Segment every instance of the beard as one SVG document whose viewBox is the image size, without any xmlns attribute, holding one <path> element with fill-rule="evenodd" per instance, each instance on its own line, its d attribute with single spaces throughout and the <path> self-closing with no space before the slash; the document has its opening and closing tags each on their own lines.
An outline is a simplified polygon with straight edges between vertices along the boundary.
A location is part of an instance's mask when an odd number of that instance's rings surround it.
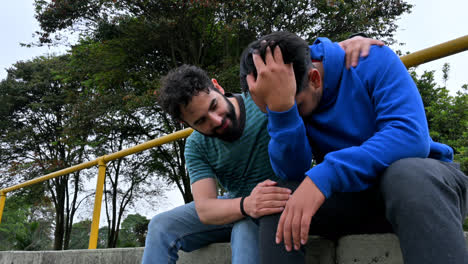
<svg viewBox="0 0 468 264">
<path fill-rule="evenodd" d="M 213 129 L 212 133 L 209 135 L 204 134 L 209 137 L 215 137 L 220 139 L 221 140 L 225 141 L 232 142 L 238 139 L 242 136 L 242 127 L 241 129 L 239 125 L 239 121 L 237 118 L 234 106 L 231 102 L 227 97 L 223 95 L 223 97 L 226 102 L 228 107 L 228 111 L 221 124 L 221 125 Z M 224 125 L 227 120 L 231 121 L 231 126 L 226 127 L 222 133 L 217 133 L 216 131 Z"/>
</svg>

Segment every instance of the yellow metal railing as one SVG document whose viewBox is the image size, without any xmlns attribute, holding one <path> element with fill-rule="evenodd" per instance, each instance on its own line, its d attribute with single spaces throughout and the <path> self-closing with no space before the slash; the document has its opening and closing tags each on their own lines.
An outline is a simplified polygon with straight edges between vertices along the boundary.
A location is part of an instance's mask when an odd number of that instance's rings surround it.
<svg viewBox="0 0 468 264">
<path fill-rule="evenodd" d="M 407 68 L 413 67 L 418 65 L 444 57 L 468 50 L 468 35 L 446 42 L 412 53 L 401 57 L 400 58 Z"/>
<path fill-rule="evenodd" d="M 77 165 L 19 184 L 0 190 L 0 224 L 7 195 L 7 193 L 28 186 L 77 171 L 95 166 L 99 166 L 95 197 L 93 216 L 89 245 L 88 249 L 96 249 L 97 245 L 103 190 L 105 180 L 106 166 L 107 162 L 117 159 L 161 145 L 189 136 L 193 130 L 189 128 L 137 145 L 133 147 L 100 157 L 94 160 Z M 419 51 L 400 57 L 407 68 L 411 67 L 454 54 L 468 50 L 468 35 L 456 39 Z"/>
<path fill-rule="evenodd" d="M 95 201 L 93 215 L 89 245 L 88 249 L 96 249 L 98 236 L 100 216 L 104 183 L 105 179 L 106 167 L 107 162 L 117 159 L 158 146 L 189 136 L 194 131 L 190 128 L 187 128 L 144 143 L 107 155 L 98 158 L 94 160 L 77 165 L 39 177 L 29 181 L 0 190 L 0 224 L 7 193 L 12 191 L 38 183 L 57 177 L 62 176 L 77 171 L 98 165 L 99 166 L 95 197 Z"/>
</svg>

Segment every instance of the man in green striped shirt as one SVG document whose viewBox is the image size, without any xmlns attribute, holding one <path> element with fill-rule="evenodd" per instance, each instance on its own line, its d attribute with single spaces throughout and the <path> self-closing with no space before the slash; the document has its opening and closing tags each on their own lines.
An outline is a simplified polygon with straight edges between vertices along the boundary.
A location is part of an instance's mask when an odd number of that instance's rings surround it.
<svg viewBox="0 0 468 264">
<path fill-rule="evenodd" d="M 196 130 L 187 139 L 185 150 L 186 163 L 192 186 L 193 202 L 155 216 L 150 223 L 143 260 L 144 263 L 174 263 L 178 259 L 177 250 L 191 251 L 216 242 L 231 242 L 232 254 L 232 263 L 258 263 L 257 245 L 257 225 L 246 215 L 256 218 L 269 214 L 281 212 L 290 194 L 290 189 L 276 187 L 276 177 L 269 162 L 268 149 L 269 136 L 266 128 L 268 119 L 258 108 L 249 95 L 225 94 L 223 88 L 214 80 L 210 80 L 204 71 L 194 66 L 184 65 L 167 74 L 160 92 L 160 101 L 162 108 L 176 119 L 181 120 Z M 222 200 L 217 197 L 217 180 L 228 192 Z M 170 245 L 169 250 L 164 245 Z"/>
</svg>

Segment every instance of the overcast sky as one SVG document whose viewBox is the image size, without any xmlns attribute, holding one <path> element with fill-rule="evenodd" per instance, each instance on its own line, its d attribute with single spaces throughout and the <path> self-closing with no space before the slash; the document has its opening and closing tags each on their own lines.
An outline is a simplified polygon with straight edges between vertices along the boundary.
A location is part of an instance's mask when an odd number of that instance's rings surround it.
<svg viewBox="0 0 468 264">
<path fill-rule="evenodd" d="M 468 10 L 468 1 L 464 0 L 410 0 L 409 3 L 414 4 L 412 13 L 403 16 L 398 23 L 399 29 L 396 35 L 396 39 L 407 44 L 402 47 L 391 47 L 394 49 L 400 49 L 405 52 L 408 51 L 413 52 L 439 44 L 457 38 L 468 35 L 468 25 L 466 17 L 466 10 Z M 468 76 L 465 69 L 468 65 L 468 50 L 454 55 L 431 62 L 418 66 L 418 73 L 422 73 L 425 70 L 437 70 L 436 79 L 437 83 L 443 85 L 441 69 L 444 63 L 449 63 L 450 67 L 449 80 L 446 85 L 452 93 L 460 89 L 463 84 L 468 84 Z"/>
<path fill-rule="evenodd" d="M 398 21 L 399 29 L 396 35 L 397 41 L 406 43 L 406 46 L 391 48 L 412 52 L 445 42 L 468 34 L 468 24 L 466 18 L 466 10 L 468 10 L 468 0 L 408 0 L 407 2 L 415 5 L 411 14 L 406 14 Z M 14 63 L 20 60 L 28 60 L 34 57 L 51 53 L 59 54 L 66 52 L 66 47 L 54 48 L 50 49 L 46 47 L 38 48 L 26 48 L 20 46 L 20 42 L 26 43 L 34 41 L 32 35 L 38 28 L 38 24 L 34 17 L 33 0 L 16 0 L 14 1 L 3 1 L 0 11 L 0 26 L 2 37 L 0 44 L 0 79 L 4 79 L 6 75 L 5 69 L 10 67 Z M 437 70 L 436 81 L 442 85 L 441 69 L 444 62 L 450 63 L 451 68 L 447 85 L 452 94 L 463 85 L 468 83 L 468 76 L 465 71 L 468 64 L 468 51 L 419 66 L 417 71 L 421 74 L 423 70 Z M 167 201 L 161 210 L 173 207 L 183 202 L 178 191 L 168 193 Z"/>
</svg>

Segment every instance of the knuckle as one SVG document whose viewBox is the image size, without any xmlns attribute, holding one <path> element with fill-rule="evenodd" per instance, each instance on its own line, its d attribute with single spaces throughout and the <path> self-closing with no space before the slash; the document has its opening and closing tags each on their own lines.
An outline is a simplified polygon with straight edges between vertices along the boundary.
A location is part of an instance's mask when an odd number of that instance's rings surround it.
<svg viewBox="0 0 468 264">
<path fill-rule="evenodd" d="M 299 223 L 295 222 L 293 222 L 292 225 L 293 230 L 298 230 L 299 229 L 301 225 Z"/>
<path fill-rule="evenodd" d="M 259 70 L 257 70 L 257 75 L 258 75 L 257 79 L 263 77 L 265 77 L 267 74 L 267 72 L 263 69 Z"/>
</svg>

